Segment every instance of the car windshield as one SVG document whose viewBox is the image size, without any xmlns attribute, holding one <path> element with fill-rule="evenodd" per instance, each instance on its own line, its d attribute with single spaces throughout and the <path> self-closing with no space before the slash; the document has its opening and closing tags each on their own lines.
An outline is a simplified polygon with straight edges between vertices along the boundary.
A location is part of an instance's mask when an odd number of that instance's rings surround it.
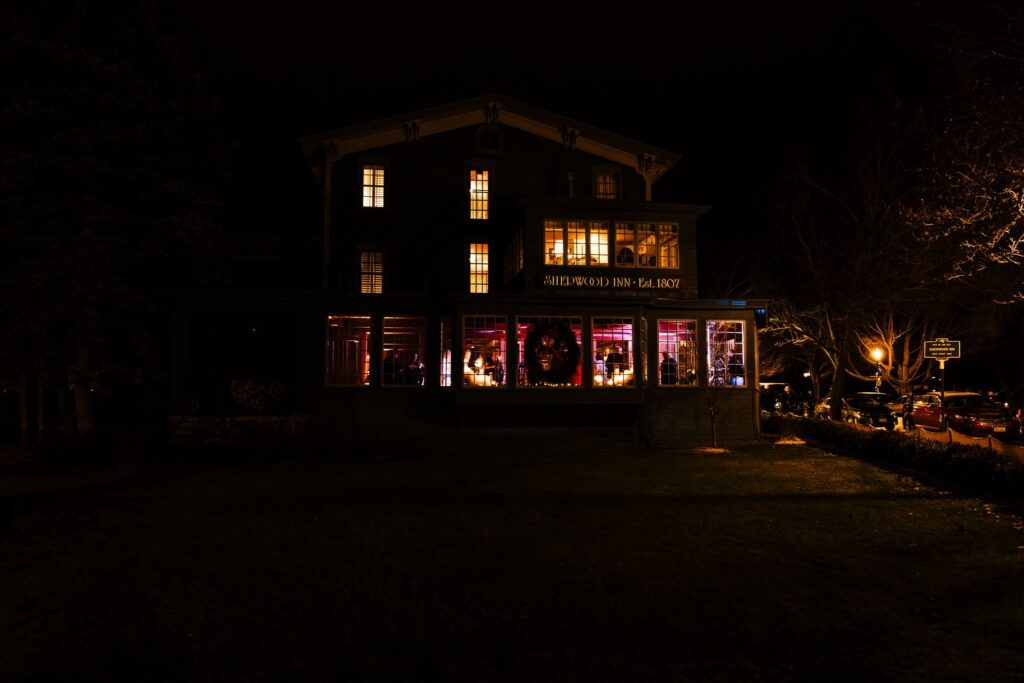
<svg viewBox="0 0 1024 683">
<path fill-rule="evenodd" d="M 965 395 L 961 396 L 946 396 L 946 407 L 961 409 L 965 408 L 969 409 L 976 408 L 987 408 L 996 407 L 989 401 L 980 395 Z"/>
<path fill-rule="evenodd" d="M 878 407 L 880 404 L 875 398 L 866 396 L 853 396 L 847 398 L 847 402 L 851 407 L 860 409 L 861 408 Z"/>
</svg>

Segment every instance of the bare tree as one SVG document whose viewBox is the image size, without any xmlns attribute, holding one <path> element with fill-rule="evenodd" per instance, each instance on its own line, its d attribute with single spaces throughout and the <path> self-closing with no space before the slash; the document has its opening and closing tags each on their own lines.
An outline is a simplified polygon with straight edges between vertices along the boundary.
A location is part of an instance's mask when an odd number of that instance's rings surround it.
<svg viewBox="0 0 1024 683">
<path fill-rule="evenodd" d="M 865 329 L 857 332 L 859 357 L 873 368 L 875 363 L 872 353 L 875 348 L 882 349 L 882 358 L 879 364 L 882 380 L 901 395 L 909 394 L 929 376 L 933 363 L 924 357 L 924 341 L 932 335 L 929 323 L 919 318 L 905 317 L 898 323 L 895 316 L 890 310 L 882 319 L 871 322 Z M 848 374 L 862 380 L 872 380 L 876 375 L 860 372 L 855 367 L 847 370 Z"/>
</svg>

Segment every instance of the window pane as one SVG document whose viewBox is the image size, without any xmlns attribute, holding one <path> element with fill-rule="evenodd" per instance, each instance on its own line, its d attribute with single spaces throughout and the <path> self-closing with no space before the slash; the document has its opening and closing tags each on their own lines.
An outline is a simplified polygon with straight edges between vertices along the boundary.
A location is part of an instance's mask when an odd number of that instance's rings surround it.
<svg viewBox="0 0 1024 683">
<path fill-rule="evenodd" d="M 384 206 L 384 166 L 375 166 L 367 165 L 363 167 L 363 178 L 362 182 L 363 190 L 363 207 L 376 208 L 380 208 Z"/>
<path fill-rule="evenodd" d="M 463 318 L 464 334 L 464 353 L 463 382 L 464 386 L 479 387 L 504 386 L 505 382 L 506 353 L 506 320 L 504 316 L 467 316 Z"/>
<path fill-rule="evenodd" d="M 545 220 L 545 265 L 562 265 L 564 262 L 564 223 L 560 221 Z"/>
<path fill-rule="evenodd" d="M 708 369 L 708 384 L 715 386 L 745 386 L 745 362 L 743 342 L 743 323 L 739 321 L 707 321 Z"/>
<path fill-rule="evenodd" d="M 440 386 L 447 387 L 451 386 L 451 335 L 452 327 L 450 318 L 443 318 L 440 323 L 440 345 L 441 357 L 439 383 Z"/>
<path fill-rule="evenodd" d="M 618 178 L 617 174 L 598 173 L 597 176 L 597 199 L 616 199 L 618 196 Z"/>
<path fill-rule="evenodd" d="M 582 335 L 582 317 L 518 317 L 516 321 L 517 338 L 520 356 L 518 360 L 518 385 L 523 386 L 582 386 L 582 362 L 580 342 Z"/>
<path fill-rule="evenodd" d="M 360 266 L 361 274 L 360 289 L 361 293 L 371 293 L 378 294 L 382 292 L 382 252 L 362 252 L 360 258 Z"/>
<path fill-rule="evenodd" d="M 328 316 L 326 348 L 325 379 L 326 386 L 345 386 L 369 384 L 370 344 L 370 316 L 335 316 Z"/>
<path fill-rule="evenodd" d="M 611 387 L 632 386 L 634 382 L 632 363 L 633 324 L 631 318 L 593 318 L 593 347 L 594 369 L 593 383 L 595 387 Z"/>
<path fill-rule="evenodd" d="M 655 231 L 655 225 L 643 223 L 636 226 L 637 255 L 637 265 L 641 267 L 657 267 L 657 241 Z"/>
<path fill-rule="evenodd" d="M 423 362 L 426 324 L 425 319 L 417 317 L 384 317 L 383 325 L 382 384 L 386 386 L 396 385 L 413 386 L 423 386 L 425 378 L 425 366 Z"/>
<path fill-rule="evenodd" d="M 606 223 L 595 221 L 590 222 L 589 243 L 590 247 L 589 258 L 590 265 L 600 265 L 604 266 L 608 265 L 608 229 Z"/>
<path fill-rule="evenodd" d="M 673 224 L 660 224 L 658 227 L 659 251 L 660 267 L 665 268 L 679 268 L 678 242 L 678 226 Z"/>
<path fill-rule="evenodd" d="M 659 386 L 697 386 L 697 361 L 696 320 L 658 320 Z"/>
<path fill-rule="evenodd" d="M 470 269 L 470 293 L 487 294 L 489 287 L 489 265 L 488 244 L 474 243 L 470 245 L 469 255 Z"/>
<path fill-rule="evenodd" d="M 566 254 L 565 264 L 570 265 L 587 265 L 587 249 L 586 226 L 582 221 L 569 221 L 567 225 Z"/>
<path fill-rule="evenodd" d="M 620 266 L 635 266 L 635 232 L 633 224 L 621 223 L 616 223 L 615 246 L 616 264 Z"/>
<path fill-rule="evenodd" d="M 488 219 L 489 176 L 489 171 L 485 170 L 470 170 L 470 219 Z"/>
</svg>

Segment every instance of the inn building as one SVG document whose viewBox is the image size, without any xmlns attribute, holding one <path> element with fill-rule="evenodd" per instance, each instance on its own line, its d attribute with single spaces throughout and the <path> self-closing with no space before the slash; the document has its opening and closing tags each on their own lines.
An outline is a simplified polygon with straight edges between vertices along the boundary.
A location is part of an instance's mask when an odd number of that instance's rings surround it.
<svg viewBox="0 0 1024 683">
<path fill-rule="evenodd" d="M 288 396 L 286 412 L 308 414 L 315 423 L 386 426 L 390 421 L 453 426 L 632 425 L 666 442 L 707 441 L 713 411 L 720 436 L 732 441 L 753 438 L 758 432 L 757 322 L 763 318 L 766 301 L 702 300 L 697 289 L 697 229 L 708 205 L 652 202 L 652 186 L 681 160 L 678 155 L 500 95 L 490 95 L 309 136 L 299 141 L 322 200 L 322 237 L 317 288 L 238 291 L 212 298 L 181 297 L 177 315 L 181 349 L 202 347 L 195 319 L 228 311 L 275 320 L 278 353 L 290 357 L 274 380 Z M 188 394 L 190 381 L 210 381 L 210 364 L 197 363 L 194 351 L 180 366 L 178 390 Z M 248 371 L 240 366 L 220 380 L 240 385 Z"/>
</svg>

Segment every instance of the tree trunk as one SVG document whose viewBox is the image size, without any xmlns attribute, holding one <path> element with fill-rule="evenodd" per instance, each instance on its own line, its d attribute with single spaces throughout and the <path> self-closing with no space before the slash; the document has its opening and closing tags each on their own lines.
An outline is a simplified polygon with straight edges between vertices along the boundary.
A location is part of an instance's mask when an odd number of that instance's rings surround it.
<svg viewBox="0 0 1024 683">
<path fill-rule="evenodd" d="M 841 421 L 842 399 L 845 393 L 845 384 L 847 377 L 847 368 L 849 364 L 849 351 L 853 337 L 852 325 L 848 325 L 842 340 L 842 344 L 836 355 L 836 366 L 833 378 L 833 382 L 830 392 L 830 408 L 829 415 L 831 420 Z"/>
</svg>

